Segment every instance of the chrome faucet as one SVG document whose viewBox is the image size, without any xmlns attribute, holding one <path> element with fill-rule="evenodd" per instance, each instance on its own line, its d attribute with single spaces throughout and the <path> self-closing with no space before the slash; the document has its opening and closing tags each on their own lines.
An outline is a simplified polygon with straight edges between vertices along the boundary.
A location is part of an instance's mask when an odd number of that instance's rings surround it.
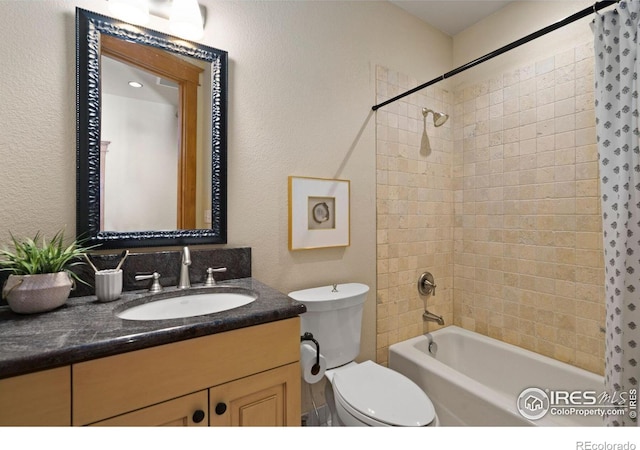
<svg viewBox="0 0 640 450">
<path fill-rule="evenodd" d="M 191 287 L 189 272 L 189 266 L 191 265 L 191 261 L 189 247 L 185 246 L 182 251 L 182 256 L 181 260 L 180 273 L 179 281 L 177 287 L 179 289 L 187 289 Z"/>
</svg>

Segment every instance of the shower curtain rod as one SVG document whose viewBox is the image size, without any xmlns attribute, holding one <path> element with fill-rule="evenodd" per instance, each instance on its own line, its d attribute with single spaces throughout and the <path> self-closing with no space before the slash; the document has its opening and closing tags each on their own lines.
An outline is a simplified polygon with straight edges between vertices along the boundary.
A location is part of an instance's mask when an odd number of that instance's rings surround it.
<svg viewBox="0 0 640 450">
<path fill-rule="evenodd" d="M 612 1 L 600 1 L 562 20 L 537 31 L 515 41 L 459 67 L 448 72 L 434 79 L 396 96 L 372 107 L 373 111 L 407 96 L 452 76 L 453 76 L 513 49 L 558 29 L 609 6 L 616 4 L 620 1 L 618 0 Z"/>
</svg>

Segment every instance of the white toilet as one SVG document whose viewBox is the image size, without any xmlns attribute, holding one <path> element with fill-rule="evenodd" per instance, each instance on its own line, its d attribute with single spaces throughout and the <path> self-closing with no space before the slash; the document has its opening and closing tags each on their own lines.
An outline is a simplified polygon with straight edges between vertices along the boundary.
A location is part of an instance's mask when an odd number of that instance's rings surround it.
<svg viewBox="0 0 640 450">
<path fill-rule="evenodd" d="M 360 352 L 360 336 L 363 307 L 369 288 L 366 284 L 348 283 L 296 291 L 288 294 L 292 298 L 306 305 L 307 312 L 301 315 L 301 333 L 311 332 L 320 345 L 320 352 L 327 362 L 325 375 L 329 381 L 325 391 L 327 404 L 332 415 L 332 425 L 361 426 L 438 426 L 438 420 L 432 403 L 426 394 L 408 378 L 401 374 L 371 361 L 359 363 L 353 362 Z"/>
</svg>

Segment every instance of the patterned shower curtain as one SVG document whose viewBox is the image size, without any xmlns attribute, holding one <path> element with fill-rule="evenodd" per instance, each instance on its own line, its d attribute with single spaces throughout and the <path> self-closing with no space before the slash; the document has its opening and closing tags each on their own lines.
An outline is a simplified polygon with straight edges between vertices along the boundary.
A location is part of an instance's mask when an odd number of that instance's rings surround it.
<svg viewBox="0 0 640 450">
<path fill-rule="evenodd" d="M 640 169 L 638 94 L 638 42 L 640 0 L 622 1 L 612 10 L 596 15 L 593 24 L 595 51 L 595 69 L 596 125 L 601 184 L 605 269 L 606 322 L 605 389 L 608 393 L 624 393 L 622 398 L 627 398 L 625 407 L 631 406 L 627 395 L 637 392 L 640 375 Z M 624 416 L 610 416 L 605 419 L 607 425 L 638 425 L 637 409 L 629 408 Z"/>
</svg>

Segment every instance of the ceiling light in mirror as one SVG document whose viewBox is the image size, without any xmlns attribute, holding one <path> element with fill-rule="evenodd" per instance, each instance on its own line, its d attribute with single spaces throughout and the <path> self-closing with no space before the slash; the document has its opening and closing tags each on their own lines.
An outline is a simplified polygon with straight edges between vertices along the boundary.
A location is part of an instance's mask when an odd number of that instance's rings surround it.
<svg viewBox="0 0 640 450">
<path fill-rule="evenodd" d="M 149 8 L 147 0 L 109 0 L 109 11 L 115 16 L 127 22 L 138 25 L 143 25 L 147 23 L 149 19 Z"/>
<path fill-rule="evenodd" d="M 128 85 L 134 88 L 142 88 L 143 86 L 143 84 L 139 82 L 135 81 L 130 81 L 129 80 Z"/>
</svg>

